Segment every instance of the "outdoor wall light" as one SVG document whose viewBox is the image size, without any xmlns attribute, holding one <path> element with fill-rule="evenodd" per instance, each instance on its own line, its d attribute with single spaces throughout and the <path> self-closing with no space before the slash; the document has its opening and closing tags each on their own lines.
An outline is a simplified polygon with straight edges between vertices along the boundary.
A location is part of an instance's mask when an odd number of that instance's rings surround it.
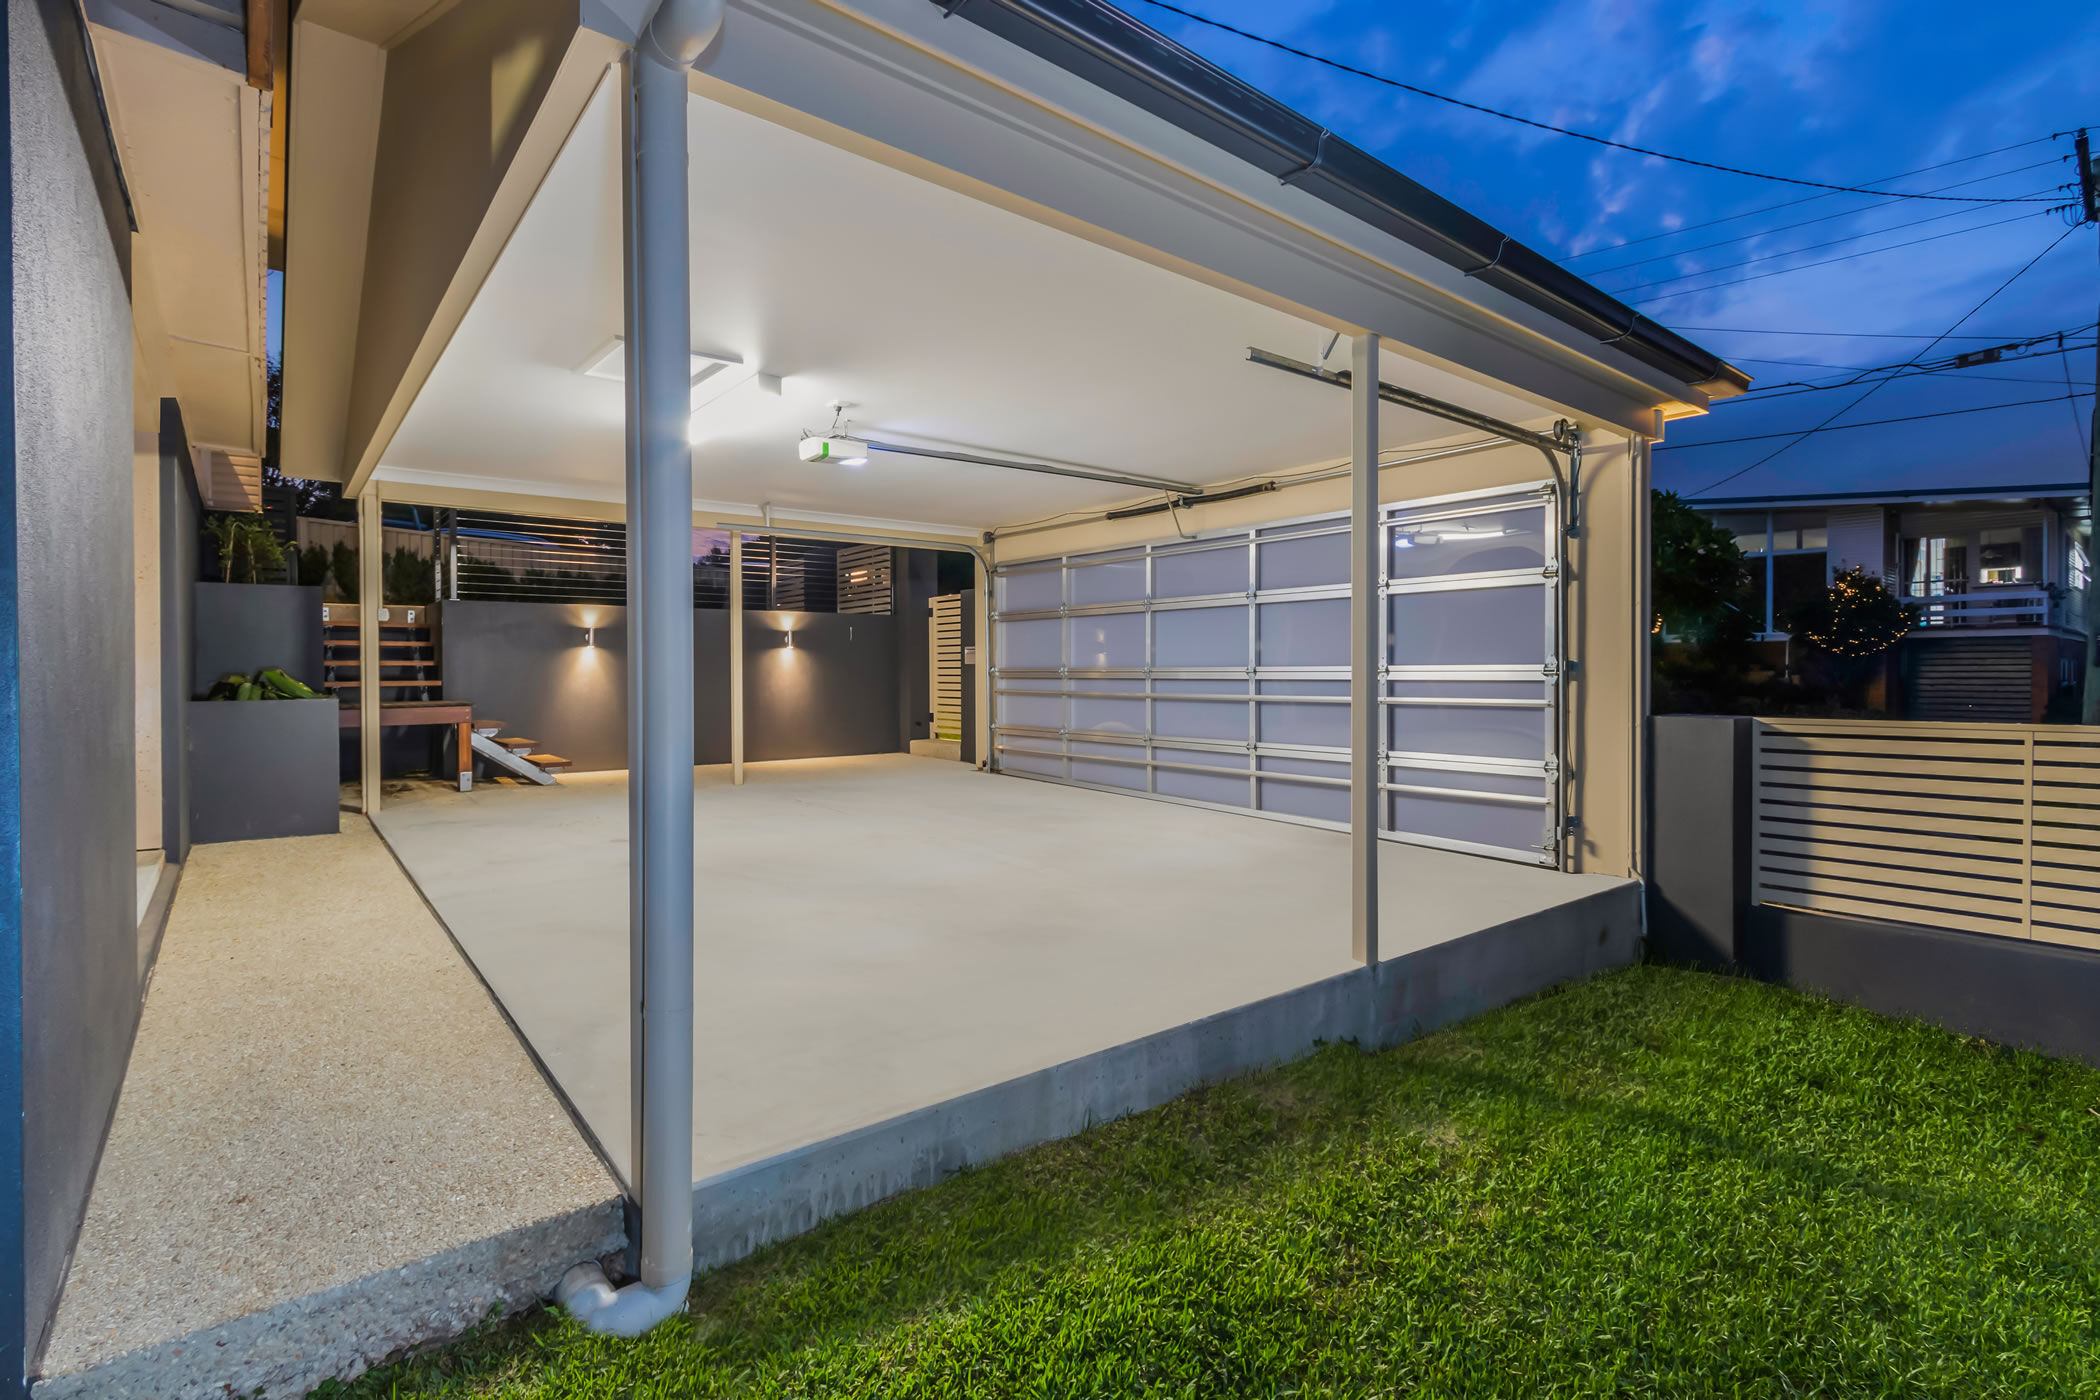
<svg viewBox="0 0 2100 1400">
<path fill-rule="evenodd" d="M 791 629 L 784 633 L 784 645 L 786 650 L 793 650 L 794 646 L 793 633 Z"/>
<path fill-rule="evenodd" d="M 585 629 L 585 640 L 584 644 L 586 648 L 595 648 L 595 626 L 587 626 Z"/>
</svg>

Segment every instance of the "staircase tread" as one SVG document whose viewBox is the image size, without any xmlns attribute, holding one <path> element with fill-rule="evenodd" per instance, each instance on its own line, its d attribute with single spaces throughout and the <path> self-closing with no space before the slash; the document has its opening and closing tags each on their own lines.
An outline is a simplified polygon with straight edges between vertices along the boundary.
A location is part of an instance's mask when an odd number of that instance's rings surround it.
<svg viewBox="0 0 2100 1400">
<path fill-rule="evenodd" d="M 522 749 L 530 749 L 536 745 L 538 741 L 533 739 L 514 737 L 502 737 L 497 739 L 497 742 L 507 749 L 515 750 Z"/>
</svg>

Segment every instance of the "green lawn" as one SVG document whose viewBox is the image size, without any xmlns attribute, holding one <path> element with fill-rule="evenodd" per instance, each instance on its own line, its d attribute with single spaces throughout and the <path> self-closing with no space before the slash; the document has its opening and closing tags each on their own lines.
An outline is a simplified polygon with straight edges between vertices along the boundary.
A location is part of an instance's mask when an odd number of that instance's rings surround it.
<svg viewBox="0 0 2100 1400">
<path fill-rule="evenodd" d="M 590 1338 L 561 1318 L 538 1311 L 356 1382 L 350 1396 L 654 1397 L 659 1396 L 1300 1396 L 1773 1395 L 2100 1396 L 2100 1073 L 1734 979 L 1641 967 L 1548 995 L 1386 1053 L 1331 1047 L 1287 1068 L 1235 1081 L 863 1212 L 696 1281 L 690 1315 L 635 1343 Z"/>
</svg>

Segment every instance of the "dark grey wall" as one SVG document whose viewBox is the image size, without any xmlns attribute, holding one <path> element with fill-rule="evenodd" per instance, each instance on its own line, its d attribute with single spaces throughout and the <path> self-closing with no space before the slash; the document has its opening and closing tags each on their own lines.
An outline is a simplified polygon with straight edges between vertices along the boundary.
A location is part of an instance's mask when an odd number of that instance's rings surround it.
<svg viewBox="0 0 2100 1400">
<path fill-rule="evenodd" d="M 1990 935 L 1962 933 L 1759 906 L 1751 911 L 1743 962 L 1760 979 L 1811 990 L 1887 1014 L 1921 1019 L 1960 1033 L 2100 1066 L 2100 953 Z"/>
<path fill-rule="evenodd" d="M 1670 715 L 1651 718 L 1648 933 L 1651 949 L 1668 961 L 1722 967 L 1739 959 L 1750 896 L 1748 818 L 1751 720 L 1726 716 Z"/>
<path fill-rule="evenodd" d="M 894 550 L 893 577 L 895 581 L 893 609 L 898 622 L 898 668 L 899 748 L 908 750 L 910 740 L 930 738 L 931 689 L 928 627 L 930 599 L 938 592 L 938 558 L 932 550 Z"/>
<path fill-rule="evenodd" d="M 194 647 L 201 501 L 186 433 L 176 400 L 163 400 L 160 449 L 160 548 L 161 696 L 163 847 L 167 861 L 178 864 L 187 859 L 189 846 L 188 745 L 184 740 L 188 698 L 197 693 Z"/>
<path fill-rule="evenodd" d="M 0 1016 L 11 1032 L 19 1009 L 19 1145 L 0 1144 L 0 1157 L 20 1163 L 19 1194 L 0 1204 L 0 1229 L 10 1233 L 0 1294 L 12 1295 L 0 1331 L 7 1380 L 25 1373 L 45 1333 L 123 1071 L 139 1004 L 134 862 L 135 808 L 132 333 L 127 288 L 128 235 L 110 217 L 117 166 L 94 100 L 78 7 L 58 0 L 9 0 L 7 15 L 12 457 L 7 483 L 13 615 L 5 629 L 19 648 L 5 667 L 19 689 L 14 742 L 21 821 L 4 861 L 18 939 L 5 963 L 20 979 Z M 15 1120 L 13 1103 L 0 1106 L 0 1119 Z"/>
<path fill-rule="evenodd" d="M 751 610 L 746 613 L 745 755 L 747 762 L 897 751 L 899 722 L 897 708 L 898 627 L 907 620 L 889 616 L 814 614 Z M 791 628 L 793 648 L 784 644 Z"/>
<path fill-rule="evenodd" d="M 444 604 L 441 614 L 446 695 L 472 702 L 477 715 L 505 721 L 506 733 L 537 739 L 543 748 L 574 760 L 577 771 L 617 770 L 626 767 L 626 609 L 596 605 L 462 602 Z M 899 751 L 897 636 L 902 618 L 816 614 L 752 609 L 746 615 L 746 756 L 749 761 Z M 702 765 L 729 761 L 728 616 L 724 610 L 695 611 L 695 760 Z M 586 619 L 596 619 L 596 647 L 584 647 Z M 784 646 L 791 629 L 796 646 Z"/>
<path fill-rule="evenodd" d="M 580 771 L 618 770 L 626 767 L 626 633 L 624 608 L 546 603 L 448 602 L 439 611 L 445 696 L 472 702 L 477 717 L 503 721 L 507 735 L 537 739 L 541 748 L 571 759 Z M 585 646 L 585 628 L 595 623 L 595 646 Z"/>
<path fill-rule="evenodd" d="M 269 666 L 281 667 L 308 685 L 320 687 L 323 662 L 322 587 L 199 582 L 195 584 L 194 684 L 207 689 L 219 676 L 230 672 L 248 674 Z"/>
<path fill-rule="evenodd" d="M 191 755 L 191 831 L 197 844 L 335 833 L 339 830 L 339 768 L 340 705 L 331 697 L 299 701 L 190 701 L 185 732 Z"/>
</svg>

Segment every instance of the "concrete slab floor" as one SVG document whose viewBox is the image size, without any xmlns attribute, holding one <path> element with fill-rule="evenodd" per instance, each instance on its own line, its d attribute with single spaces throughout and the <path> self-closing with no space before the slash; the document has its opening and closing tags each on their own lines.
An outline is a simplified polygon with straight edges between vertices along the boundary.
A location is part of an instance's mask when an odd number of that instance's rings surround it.
<svg viewBox="0 0 2100 1400">
<path fill-rule="evenodd" d="M 731 787 L 726 767 L 696 770 L 696 1178 L 702 1178 L 1350 970 L 1346 837 L 1332 831 L 987 774 L 935 759 L 879 755 L 749 765 L 746 786 Z M 622 1173 L 630 1159 L 627 1016 L 627 799 L 624 773 L 567 775 L 553 788 L 423 789 L 390 801 L 378 826 Z M 1555 906 L 1622 882 L 1389 843 L 1382 847 L 1384 954 L 1390 957 Z"/>
<path fill-rule="evenodd" d="M 405 875 L 362 817 L 345 815 L 341 834 L 195 847 L 171 912 L 132 1058 L 43 1365 L 38 1397 L 300 1392 L 332 1374 L 350 1374 L 397 1347 L 462 1329 L 620 1238 L 618 1189 Z"/>
</svg>

